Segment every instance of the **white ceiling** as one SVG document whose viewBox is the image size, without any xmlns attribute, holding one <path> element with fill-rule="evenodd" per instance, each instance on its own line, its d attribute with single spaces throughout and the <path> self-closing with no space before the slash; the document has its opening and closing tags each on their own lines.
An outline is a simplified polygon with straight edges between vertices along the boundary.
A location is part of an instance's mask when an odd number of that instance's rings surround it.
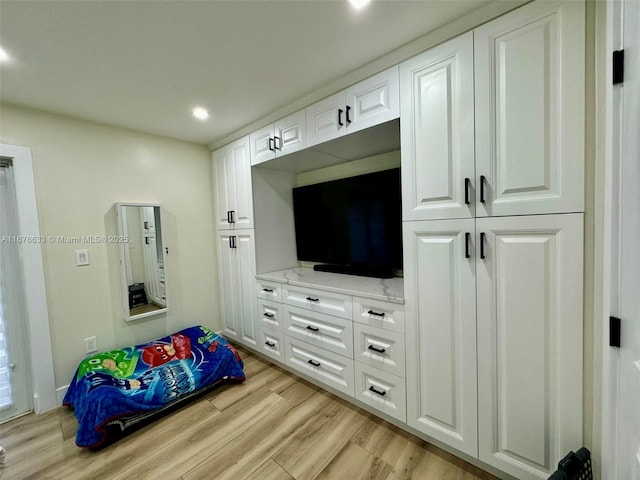
<svg viewBox="0 0 640 480">
<path fill-rule="evenodd" d="M 1 0 L 0 5 L 0 44 L 13 59 L 0 67 L 0 99 L 6 102 L 204 144 L 211 144 L 258 119 L 428 32 L 486 4 L 490 0 L 374 0 L 364 11 L 356 11 L 344 0 L 119 1 L 19 1 Z M 207 108 L 212 116 L 202 123 L 191 116 L 191 109 L 198 104 Z"/>
</svg>

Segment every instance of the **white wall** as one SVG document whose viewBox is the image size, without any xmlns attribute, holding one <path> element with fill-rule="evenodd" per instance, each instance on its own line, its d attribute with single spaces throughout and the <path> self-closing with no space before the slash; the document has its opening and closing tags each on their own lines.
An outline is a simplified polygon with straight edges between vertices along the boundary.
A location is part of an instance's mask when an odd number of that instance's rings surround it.
<svg viewBox="0 0 640 480">
<path fill-rule="evenodd" d="M 217 266 L 214 237 L 210 152 L 207 147 L 2 104 L 0 108 L 0 143 L 30 147 L 32 152 L 41 232 L 43 236 L 60 236 L 107 235 L 116 233 L 114 202 L 160 203 L 164 210 L 164 236 L 169 251 L 167 268 L 170 291 L 170 313 L 136 322 L 123 322 L 118 249 L 116 244 L 69 244 L 48 242 L 42 245 L 54 361 L 55 385 L 59 388 L 67 385 L 84 353 L 83 338 L 96 335 L 100 351 L 146 341 L 194 324 L 202 324 L 218 331 L 221 325 L 218 308 Z M 75 249 L 88 249 L 91 265 L 82 267 L 75 266 Z"/>
</svg>

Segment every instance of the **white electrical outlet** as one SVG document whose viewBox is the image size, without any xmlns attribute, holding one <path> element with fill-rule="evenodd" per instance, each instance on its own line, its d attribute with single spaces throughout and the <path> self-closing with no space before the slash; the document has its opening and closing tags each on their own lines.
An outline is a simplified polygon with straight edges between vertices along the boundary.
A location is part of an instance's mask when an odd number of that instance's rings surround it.
<svg viewBox="0 0 640 480">
<path fill-rule="evenodd" d="M 89 265 L 89 255 L 88 250 L 77 250 L 75 251 L 76 261 L 76 265 L 78 266 L 82 266 Z"/>
<path fill-rule="evenodd" d="M 97 339 L 94 335 L 93 337 L 85 338 L 84 341 L 85 349 L 85 353 L 92 353 L 97 351 Z"/>
</svg>

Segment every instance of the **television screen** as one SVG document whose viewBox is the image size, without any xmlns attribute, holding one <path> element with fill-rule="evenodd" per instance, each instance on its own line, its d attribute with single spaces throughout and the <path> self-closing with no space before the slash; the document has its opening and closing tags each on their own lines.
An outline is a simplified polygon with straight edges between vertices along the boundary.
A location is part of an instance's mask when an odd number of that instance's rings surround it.
<svg viewBox="0 0 640 480">
<path fill-rule="evenodd" d="M 294 188 L 293 195 L 297 254 L 299 260 L 329 264 L 340 267 L 331 271 L 373 276 L 391 276 L 394 269 L 402 269 L 402 237 L 400 168 L 383 171 L 311 185 Z"/>
</svg>

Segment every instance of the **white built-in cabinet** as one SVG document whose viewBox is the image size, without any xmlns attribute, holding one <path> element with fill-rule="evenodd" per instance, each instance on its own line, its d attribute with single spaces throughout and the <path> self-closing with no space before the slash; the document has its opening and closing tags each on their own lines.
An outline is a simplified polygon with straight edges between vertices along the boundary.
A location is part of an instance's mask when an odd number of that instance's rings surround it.
<svg viewBox="0 0 640 480">
<path fill-rule="evenodd" d="M 565 453 L 582 447 L 582 346 L 584 166 L 584 3 L 580 1 L 534 1 L 318 102 L 213 153 L 223 333 L 328 388 L 353 399 L 427 438 L 451 447 L 516 478 L 526 480 L 547 479 Z M 300 285 L 277 276 L 259 275 L 257 286 L 252 201 L 251 166 L 400 117 L 404 253 L 404 305 L 374 299 L 328 286 Z"/>
<path fill-rule="evenodd" d="M 306 147 L 306 119 L 305 110 L 300 110 L 270 125 L 264 127 L 257 131 L 250 134 L 251 154 L 251 165 L 256 165 L 300 150 Z"/>
<path fill-rule="evenodd" d="M 565 453 L 582 447 L 582 350 L 584 143 L 584 2 L 544 2 L 534 2 L 400 64 L 402 154 L 407 373 L 407 425 L 520 479 L 547 479 Z"/>
<path fill-rule="evenodd" d="M 218 250 L 219 268 L 220 300 L 223 329 L 223 334 L 233 339 L 238 340 L 249 346 L 255 346 L 257 337 L 255 317 L 256 305 L 255 281 L 256 267 L 255 245 L 254 230 L 218 231 Z"/>
<path fill-rule="evenodd" d="M 307 145 L 311 146 L 376 125 L 398 118 L 399 112 L 398 67 L 395 66 L 320 101 L 306 108 Z"/>
<path fill-rule="evenodd" d="M 253 212 L 252 185 L 249 137 L 246 136 L 212 153 L 213 163 L 213 180 L 215 200 L 216 225 L 219 230 L 232 229 L 245 229 L 254 227 Z"/>
<path fill-rule="evenodd" d="M 401 106 L 401 134 L 403 189 L 403 217 L 404 221 L 483 216 L 501 216 L 584 211 L 584 2 L 534 2 L 400 64 Z"/>
</svg>

